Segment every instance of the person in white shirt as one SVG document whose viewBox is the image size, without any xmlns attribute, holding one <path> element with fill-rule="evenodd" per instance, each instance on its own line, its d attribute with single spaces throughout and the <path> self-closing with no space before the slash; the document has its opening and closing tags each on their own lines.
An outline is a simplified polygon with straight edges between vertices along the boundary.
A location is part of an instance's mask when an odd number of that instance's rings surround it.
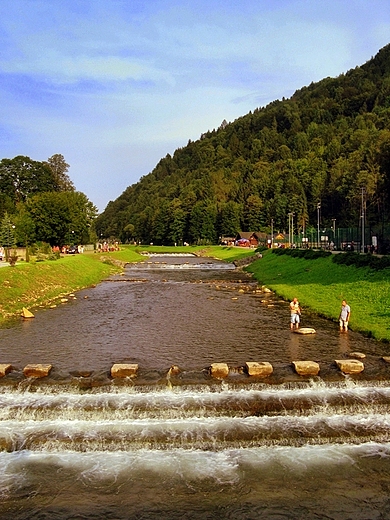
<svg viewBox="0 0 390 520">
<path fill-rule="evenodd" d="M 339 318 L 340 331 L 348 331 L 348 325 L 350 317 L 351 311 L 350 307 L 347 303 L 346 300 L 343 300 Z"/>
</svg>

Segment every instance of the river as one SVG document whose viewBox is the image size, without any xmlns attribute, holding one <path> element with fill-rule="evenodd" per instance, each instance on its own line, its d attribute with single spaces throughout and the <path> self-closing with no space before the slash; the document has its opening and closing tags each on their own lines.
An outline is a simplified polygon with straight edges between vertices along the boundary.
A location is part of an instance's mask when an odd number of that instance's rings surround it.
<svg viewBox="0 0 390 520">
<path fill-rule="evenodd" d="M 306 336 L 290 333 L 288 303 L 259 288 L 247 274 L 215 261 L 185 257 L 160 257 L 132 267 L 91 289 L 78 292 L 56 308 L 39 310 L 33 320 L 19 321 L 0 331 L 0 363 L 12 363 L 13 370 L 0 381 L 0 518 L 27 519 L 222 519 L 307 519 L 390 519 L 390 401 L 389 366 L 382 359 L 387 346 L 352 331 L 341 335 L 336 324 L 303 310 L 303 326 L 316 328 L 316 334 Z M 348 357 L 354 350 L 365 353 L 365 369 L 360 375 L 346 376 L 339 371 L 333 360 Z M 265 379 L 250 378 L 243 369 L 247 361 L 268 361 L 273 365 L 274 373 Z M 319 362 L 321 369 L 319 376 L 309 378 L 296 375 L 290 362 L 305 359 Z M 114 363 L 136 363 L 140 366 L 136 377 L 112 380 L 109 370 Z M 50 363 L 54 366 L 48 378 L 24 378 L 23 367 L 29 363 Z M 228 363 L 231 372 L 221 381 L 212 377 L 208 368 L 215 362 Z M 168 371 L 172 365 L 179 367 L 178 374 Z"/>
</svg>

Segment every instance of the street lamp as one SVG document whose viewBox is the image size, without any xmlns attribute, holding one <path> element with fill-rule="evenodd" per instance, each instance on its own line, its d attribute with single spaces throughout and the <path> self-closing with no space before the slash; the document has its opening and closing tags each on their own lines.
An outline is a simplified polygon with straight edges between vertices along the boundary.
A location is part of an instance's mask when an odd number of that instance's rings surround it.
<svg viewBox="0 0 390 520">
<path fill-rule="evenodd" d="M 317 203 L 317 247 L 320 247 L 320 215 L 321 203 Z"/>
<path fill-rule="evenodd" d="M 336 220 L 334 217 L 332 220 L 333 237 L 334 248 L 335 246 L 336 248 Z"/>
<path fill-rule="evenodd" d="M 271 222 L 271 249 L 273 248 L 274 234 L 273 228 L 274 220 L 272 217 Z"/>
<path fill-rule="evenodd" d="M 292 234 L 292 238 L 291 242 L 294 243 L 294 215 L 295 215 L 293 211 L 291 214 L 291 224 Z"/>
<path fill-rule="evenodd" d="M 365 248 L 365 189 L 363 186 L 361 189 L 362 194 L 361 194 L 362 214 L 361 213 L 362 223 L 362 237 L 361 244 L 362 242 L 362 247 L 361 251 L 364 252 Z"/>
<path fill-rule="evenodd" d="M 291 228 L 292 226 L 292 218 L 293 214 L 291 211 L 288 215 L 289 221 L 288 220 L 289 228 L 289 247 L 291 246 L 292 238 L 291 240 L 292 232 Z"/>
</svg>

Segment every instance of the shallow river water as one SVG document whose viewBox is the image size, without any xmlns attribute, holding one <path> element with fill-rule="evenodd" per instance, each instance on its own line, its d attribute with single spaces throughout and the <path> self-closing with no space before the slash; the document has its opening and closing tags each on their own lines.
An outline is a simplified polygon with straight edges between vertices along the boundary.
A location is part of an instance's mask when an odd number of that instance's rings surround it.
<svg viewBox="0 0 390 520">
<path fill-rule="evenodd" d="M 0 363 L 12 363 L 13 370 L 0 381 L 0 517 L 17 519 L 172 519 L 258 519 L 377 519 L 390 518 L 390 367 L 380 358 L 388 353 L 387 346 L 354 333 L 339 334 L 337 324 L 320 318 L 303 309 L 303 326 L 314 327 L 318 333 L 306 337 L 290 333 L 288 304 L 271 293 L 264 292 L 244 273 L 207 260 L 161 257 L 131 268 L 94 288 L 82 291 L 57 308 L 38 311 L 34 320 L 18 322 L 0 331 Z M 358 376 L 345 376 L 338 370 L 333 360 L 347 357 L 354 351 L 366 353 L 365 370 Z M 269 361 L 275 369 L 267 379 L 250 378 L 242 369 L 246 361 Z M 294 373 L 292 360 L 316 360 L 322 368 L 318 377 L 304 378 Z M 138 377 L 113 380 L 109 375 L 112 363 L 139 363 Z M 54 369 L 46 379 L 25 379 L 22 368 L 29 363 L 51 363 Z M 225 380 L 212 379 L 208 367 L 215 362 L 227 362 L 231 371 Z M 181 369 L 177 375 L 168 373 L 172 364 Z"/>
</svg>

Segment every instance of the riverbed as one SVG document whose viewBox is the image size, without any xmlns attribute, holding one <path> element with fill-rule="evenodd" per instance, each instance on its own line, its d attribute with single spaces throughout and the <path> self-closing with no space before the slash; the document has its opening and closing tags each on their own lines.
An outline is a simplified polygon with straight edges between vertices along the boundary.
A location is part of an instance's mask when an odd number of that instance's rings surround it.
<svg viewBox="0 0 390 520">
<path fill-rule="evenodd" d="M 0 479 L 0 517 L 18 519 L 175 518 L 208 519 L 301 518 L 368 519 L 390 518 L 388 491 L 390 487 L 390 367 L 382 360 L 384 345 L 352 331 L 340 335 L 337 323 L 320 318 L 303 309 L 302 325 L 316 329 L 316 334 L 303 336 L 290 332 L 288 303 L 258 285 L 242 271 L 209 259 L 154 257 L 142 265 L 133 266 L 93 288 L 81 291 L 57 307 L 36 312 L 35 319 L 20 321 L 0 332 L 0 362 L 12 364 L 12 371 L 0 381 L 0 456 L 2 468 Z M 339 371 L 333 360 L 347 357 L 357 351 L 365 354 L 365 369 L 360 375 L 346 376 Z M 264 379 L 250 377 L 243 369 L 247 361 L 269 361 L 274 374 Z M 294 372 L 292 360 L 316 360 L 322 369 L 317 377 L 301 377 Z M 113 363 L 135 363 L 139 365 L 138 376 L 115 380 L 109 375 Z M 23 367 L 29 363 L 52 363 L 51 375 L 42 379 L 24 378 Z M 214 379 L 208 367 L 215 362 L 227 363 L 231 372 L 225 379 Z M 179 368 L 174 374 L 169 370 L 172 365 Z"/>
</svg>

